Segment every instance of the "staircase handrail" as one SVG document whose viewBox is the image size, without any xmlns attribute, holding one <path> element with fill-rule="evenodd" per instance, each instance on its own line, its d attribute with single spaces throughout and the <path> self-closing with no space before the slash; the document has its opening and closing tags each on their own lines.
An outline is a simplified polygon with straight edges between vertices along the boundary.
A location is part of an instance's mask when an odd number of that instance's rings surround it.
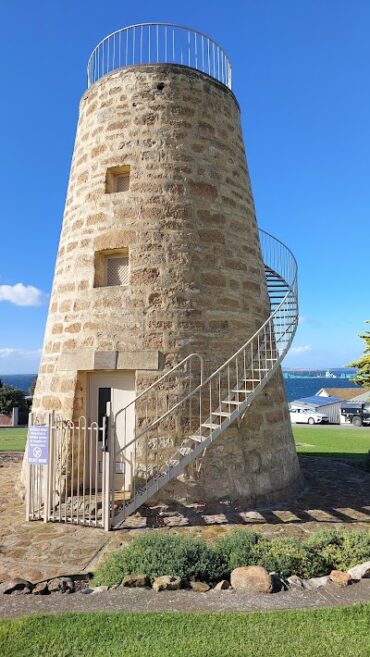
<svg viewBox="0 0 370 657">
<path fill-rule="evenodd" d="M 126 412 L 128 408 L 134 404 L 157 385 L 163 381 L 179 367 L 189 359 L 195 357 L 199 358 L 201 365 L 201 380 L 200 384 L 177 402 L 160 416 L 147 426 L 130 441 L 117 451 L 116 455 L 126 451 L 130 446 L 139 440 L 142 435 L 152 430 L 175 410 L 185 403 L 192 397 L 197 394 L 204 388 L 244 351 L 249 347 L 264 330 L 271 321 L 278 317 L 280 312 L 287 304 L 288 299 L 291 298 L 295 305 L 297 310 L 295 319 L 287 325 L 285 333 L 295 324 L 298 312 L 297 293 L 296 289 L 297 285 L 297 262 L 291 250 L 280 240 L 276 238 L 266 231 L 259 229 L 259 232 L 274 242 L 279 244 L 291 259 L 292 271 L 292 282 L 285 281 L 288 285 L 288 291 L 274 311 L 270 313 L 266 320 L 246 342 L 203 381 L 203 359 L 199 354 L 194 353 L 185 358 L 177 365 L 163 375 L 148 388 L 141 393 L 131 402 L 117 412 L 116 417 L 121 413 Z M 278 364 L 282 361 L 289 347 L 294 336 L 294 334 L 284 348 L 278 359 Z M 264 264 L 268 266 L 266 262 Z"/>
<path fill-rule="evenodd" d="M 166 484 L 183 473 L 186 467 L 195 462 L 199 473 L 199 460 L 205 451 L 233 422 L 242 420 L 252 402 L 275 374 L 293 339 L 298 323 L 297 268 L 296 260 L 288 247 L 265 231 L 261 231 L 267 290 L 270 300 L 270 312 L 268 317 L 248 341 L 199 385 L 184 396 L 162 415 L 157 417 L 137 433 L 117 452 L 130 468 L 133 474 L 132 484 L 133 488 L 128 499 L 124 498 L 118 514 L 112 511 L 113 526 L 117 527 L 128 516 L 148 500 Z M 164 460 L 158 461 L 156 466 L 148 457 L 148 442 L 161 440 L 155 430 L 163 420 L 180 407 L 187 408 L 187 401 L 191 412 L 193 399 L 195 403 L 195 415 L 190 415 L 187 428 L 180 429 L 180 442 L 172 445 L 172 454 L 165 454 Z M 141 473 L 137 482 L 135 477 L 139 439 L 146 433 L 145 450 L 139 458 Z M 164 428 L 165 436 L 169 429 L 166 421 Z M 114 507 L 114 492 L 112 488 L 112 510 Z M 153 454 L 158 454 L 158 442 Z M 174 428 L 178 416 L 174 415 Z M 163 374 L 162 382 L 167 376 Z"/>
<path fill-rule="evenodd" d="M 160 377 L 153 382 L 149 387 L 144 390 L 139 394 L 130 402 L 116 413 L 116 417 L 120 414 L 126 411 L 130 406 L 134 405 L 142 398 L 146 395 L 177 370 L 187 362 L 195 358 L 199 360 L 200 368 L 200 382 L 203 383 L 203 374 L 204 364 L 203 359 L 198 353 L 194 352 L 186 357 L 181 361 L 166 372 Z M 173 406 L 169 411 L 173 410 Z"/>
</svg>

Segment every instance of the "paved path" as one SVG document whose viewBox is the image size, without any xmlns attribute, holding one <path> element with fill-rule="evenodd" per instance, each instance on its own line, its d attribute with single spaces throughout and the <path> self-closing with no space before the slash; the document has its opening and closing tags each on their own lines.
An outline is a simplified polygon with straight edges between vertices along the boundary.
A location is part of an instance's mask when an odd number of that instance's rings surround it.
<svg viewBox="0 0 370 657">
<path fill-rule="evenodd" d="M 17 496 L 13 487 L 20 477 L 21 456 L 0 455 L 0 581 L 13 576 L 20 576 L 35 581 L 62 574 L 68 574 L 92 570 L 101 557 L 107 552 L 130 540 L 140 532 L 152 528 L 165 528 L 211 539 L 236 528 L 245 527 L 270 535 L 295 536 L 303 538 L 320 528 L 343 527 L 366 530 L 370 529 L 370 474 L 355 466 L 342 461 L 328 458 L 300 457 L 306 487 L 300 497 L 287 504 L 277 504 L 266 510 L 250 511 L 242 505 L 215 504 L 207 506 L 204 511 L 198 511 L 193 507 L 176 507 L 160 515 L 157 511 L 148 509 L 141 514 L 127 520 L 124 530 L 107 533 L 99 529 L 38 522 L 26 523 L 24 504 Z"/>
<path fill-rule="evenodd" d="M 166 611 L 177 612 L 241 612 L 326 607 L 348 605 L 358 602 L 370 602 L 370 580 L 363 580 L 357 584 L 341 589 L 333 585 L 313 591 L 292 589 L 287 592 L 271 594 L 251 594 L 232 591 L 199 593 L 188 591 L 164 592 L 158 593 L 144 589 L 121 589 L 89 595 L 81 593 L 69 594 L 54 594 L 47 596 L 22 595 L 14 596 L 4 595 L 0 597 L 0 619 L 39 613 L 82 612 L 109 611 L 144 612 Z"/>
</svg>

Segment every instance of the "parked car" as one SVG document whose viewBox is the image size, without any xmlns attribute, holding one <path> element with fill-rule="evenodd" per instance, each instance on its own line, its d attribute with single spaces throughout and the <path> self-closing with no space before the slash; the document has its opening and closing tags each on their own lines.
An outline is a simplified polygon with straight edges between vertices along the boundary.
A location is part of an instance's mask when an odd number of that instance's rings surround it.
<svg viewBox="0 0 370 657">
<path fill-rule="evenodd" d="M 341 414 L 349 421 L 355 426 L 360 427 L 364 425 L 370 426 L 370 403 L 362 403 L 348 402 L 341 407 Z"/>
<path fill-rule="evenodd" d="M 319 413 L 313 410 L 306 408 L 291 408 L 289 412 L 290 412 L 290 419 L 292 423 L 307 423 L 311 425 L 328 422 L 329 420 L 328 416 Z"/>
</svg>

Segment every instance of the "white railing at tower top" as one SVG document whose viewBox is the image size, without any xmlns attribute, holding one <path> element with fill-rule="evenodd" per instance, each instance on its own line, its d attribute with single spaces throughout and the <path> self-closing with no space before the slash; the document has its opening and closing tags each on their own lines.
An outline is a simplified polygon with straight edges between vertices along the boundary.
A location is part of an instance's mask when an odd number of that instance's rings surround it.
<svg viewBox="0 0 370 657">
<path fill-rule="evenodd" d="M 212 39 L 199 31 L 171 23 L 143 23 L 126 27 L 116 31 L 104 38 L 94 49 L 89 59 L 87 69 L 88 87 L 105 75 L 120 68 L 138 65 L 165 63 L 183 65 L 200 71 L 209 75 L 231 89 L 231 62 L 223 49 Z"/>
</svg>

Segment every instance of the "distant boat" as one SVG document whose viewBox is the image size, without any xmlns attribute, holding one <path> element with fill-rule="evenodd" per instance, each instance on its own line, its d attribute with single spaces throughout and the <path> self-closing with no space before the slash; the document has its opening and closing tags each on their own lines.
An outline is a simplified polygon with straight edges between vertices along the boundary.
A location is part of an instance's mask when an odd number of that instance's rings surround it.
<svg viewBox="0 0 370 657">
<path fill-rule="evenodd" d="M 328 378 L 333 379 L 337 378 L 335 374 L 331 373 L 328 369 L 325 373 L 325 378 Z"/>
</svg>

